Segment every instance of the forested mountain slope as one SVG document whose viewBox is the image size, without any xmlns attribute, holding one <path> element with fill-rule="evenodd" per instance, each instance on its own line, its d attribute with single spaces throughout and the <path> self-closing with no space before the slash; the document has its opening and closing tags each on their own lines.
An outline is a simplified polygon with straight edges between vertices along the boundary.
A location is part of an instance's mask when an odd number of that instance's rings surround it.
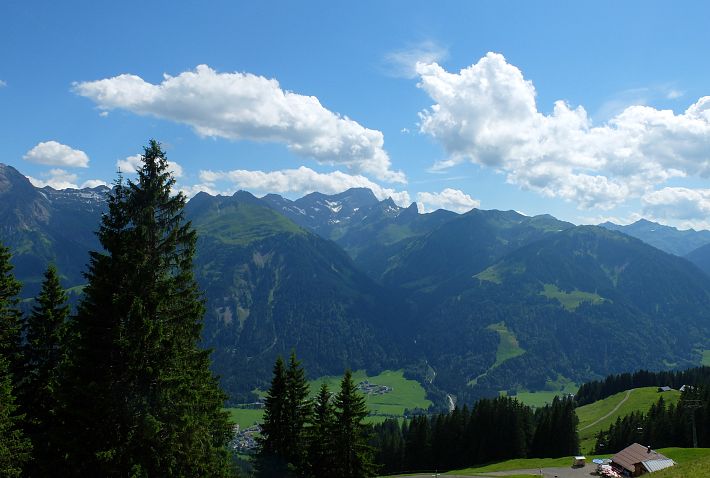
<svg viewBox="0 0 710 478">
<path fill-rule="evenodd" d="M 213 356 L 216 371 L 222 376 L 225 388 L 235 397 L 266 384 L 275 358 L 296 349 L 313 376 L 342 373 L 345 368 L 378 370 L 401 362 L 394 332 L 398 308 L 396 299 L 355 268 L 350 258 L 334 244 L 302 228 L 244 193 L 230 197 L 212 197 L 202 193 L 189 202 L 186 212 L 199 234 L 196 270 L 198 279 L 208 299 L 208 311 L 204 335 L 206 345 L 215 349 Z"/>
<path fill-rule="evenodd" d="M 207 302 L 203 343 L 213 349 L 214 366 L 234 402 L 244 400 L 254 388 L 266 386 L 275 357 L 295 349 L 312 375 L 340 374 L 344 368 L 377 370 L 405 368 L 441 398 L 448 392 L 463 401 L 504 391 L 537 390 L 635 369 L 667 369 L 700 363 L 702 351 L 710 348 L 710 278 L 689 262 L 629 236 L 598 227 L 573 225 L 546 215 L 528 217 L 512 211 L 474 210 L 461 215 L 445 211 L 419 215 L 414 205 L 403 209 L 390 200 L 378 201 L 370 190 L 352 189 L 335 196 L 314 193 L 294 202 L 272 194 L 260 199 L 243 190 L 230 197 L 200 193 L 187 203 L 186 214 L 199 234 L 195 272 Z M 89 250 L 98 249 L 94 234 L 104 207 L 103 188 L 59 191 L 35 188 L 15 169 L 4 165 L 0 169 L 0 240 L 11 247 L 17 277 L 27 285 L 22 296 L 30 298 L 48 261 L 56 262 L 66 287 L 81 286 Z"/>
</svg>

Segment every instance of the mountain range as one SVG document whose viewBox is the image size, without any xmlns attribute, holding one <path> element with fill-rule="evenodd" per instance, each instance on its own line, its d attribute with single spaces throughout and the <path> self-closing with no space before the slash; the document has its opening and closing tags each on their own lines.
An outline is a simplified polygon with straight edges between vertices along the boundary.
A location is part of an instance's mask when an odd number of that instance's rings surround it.
<svg viewBox="0 0 710 478">
<path fill-rule="evenodd" d="M 472 210 L 464 215 L 441 210 L 421 215 L 415 205 L 400 208 L 390 199 L 379 201 L 369 189 L 352 189 L 336 195 L 313 193 L 294 201 L 272 194 L 259 198 L 243 190 L 229 197 L 199 193 L 188 202 L 185 213 L 199 234 L 195 272 L 208 304 L 203 336 L 205 345 L 213 349 L 214 367 L 234 403 L 251 399 L 252 390 L 267 386 L 275 356 L 296 351 L 311 375 L 340 374 L 344 368 L 379 370 L 398 367 L 425 385 L 433 399 L 449 393 L 463 401 L 508 390 L 538 390 L 639 368 L 660 369 L 698 364 L 703 351 L 710 348 L 710 276 L 702 270 L 710 271 L 709 231 L 682 231 L 646 222 L 630 225 L 576 226 L 547 215 L 528 217 L 512 211 Z M 31 186 L 27 178 L 10 166 L 0 165 L 0 240 L 12 249 L 16 275 L 25 285 L 23 297 L 33 297 L 48 261 L 56 262 L 66 287 L 80 295 L 88 252 L 99 248 L 95 234 L 108 188 L 59 191 Z"/>
</svg>

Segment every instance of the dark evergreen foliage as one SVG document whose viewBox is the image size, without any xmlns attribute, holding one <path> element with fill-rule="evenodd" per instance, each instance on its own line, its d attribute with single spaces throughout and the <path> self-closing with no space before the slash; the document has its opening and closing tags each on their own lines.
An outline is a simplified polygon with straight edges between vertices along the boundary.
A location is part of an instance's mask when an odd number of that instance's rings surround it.
<svg viewBox="0 0 710 478">
<path fill-rule="evenodd" d="M 286 406 L 287 424 L 285 440 L 285 455 L 288 462 L 293 464 L 297 470 L 307 470 L 306 425 L 310 421 L 312 409 L 309 397 L 309 388 L 304 369 L 296 358 L 295 352 L 291 352 L 288 368 L 286 372 Z"/>
<path fill-rule="evenodd" d="M 575 404 L 573 399 L 555 397 L 551 405 L 538 409 L 535 415 L 536 428 L 530 452 L 531 456 L 542 457 L 553 457 L 574 455 L 579 453 L 579 438 L 577 432 L 578 418 L 575 412 Z"/>
<path fill-rule="evenodd" d="M 266 395 L 263 420 L 261 427 L 261 436 L 259 440 L 259 450 L 256 461 L 257 476 L 264 477 L 290 476 L 292 474 L 289 468 L 288 453 L 288 439 L 289 417 L 287 400 L 288 386 L 285 366 L 282 358 L 278 357 L 274 365 L 271 385 Z"/>
<path fill-rule="evenodd" d="M 357 390 L 351 372 L 347 369 L 341 382 L 340 390 L 334 398 L 335 416 L 335 448 L 336 476 L 344 478 L 357 478 L 373 476 L 375 471 L 375 467 L 372 461 L 372 450 L 368 443 L 368 427 L 362 422 L 368 413 L 363 396 Z"/>
<path fill-rule="evenodd" d="M 9 250 L 0 244 L 0 476 L 13 478 L 21 475 L 23 465 L 30 459 L 31 444 L 21 429 L 23 417 L 20 413 L 15 398 L 14 385 L 16 381 L 14 371 L 18 370 L 20 338 L 20 314 L 17 308 L 17 295 L 20 290 L 20 285 L 13 276 Z"/>
<path fill-rule="evenodd" d="M 66 322 L 69 315 L 69 307 L 67 303 L 67 295 L 62 288 L 56 266 L 50 265 L 45 273 L 41 291 L 36 300 L 32 312 L 24 324 L 25 336 L 22 379 L 18 389 L 18 395 L 25 417 L 25 429 L 32 442 L 35 459 L 29 463 L 26 472 L 30 476 L 50 476 L 55 473 L 61 461 L 58 444 L 64 431 L 59 427 L 57 414 L 60 406 L 58 392 L 60 384 L 59 369 L 66 356 Z"/>
<path fill-rule="evenodd" d="M 313 412 L 310 425 L 307 429 L 308 460 L 310 472 L 314 478 L 325 478 L 334 476 L 337 464 L 335 460 L 335 417 L 330 392 L 327 385 L 323 382 L 313 404 Z"/>
<path fill-rule="evenodd" d="M 287 370 L 280 356 L 275 362 L 271 387 L 267 393 L 259 449 L 256 459 L 257 476 L 267 478 L 294 476 L 315 478 L 336 476 L 346 478 L 359 478 L 373 476 L 372 449 L 368 444 L 368 432 L 370 428 L 362 422 L 368 413 L 363 396 L 357 390 L 349 370 L 345 372 L 339 393 L 332 399 L 327 386 L 323 383 L 313 403 L 308 398 L 308 387 L 303 369 L 292 352 Z"/>
<path fill-rule="evenodd" d="M 576 430 L 577 422 L 572 399 L 557 399 L 551 404 L 533 412 L 531 408 L 510 397 L 500 397 L 493 399 L 481 399 L 469 410 L 467 406 L 449 413 L 432 416 L 417 416 L 401 425 L 394 419 L 374 426 L 374 436 L 371 443 L 376 450 L 376 460 L 382 467 L 382 473 L 443 471 L 515 458 L 567 456 L 578 452 L 579 442 Z"/>
<path fill-rule="evenodd" d="M 18 295 L 21 289 L 21 283 L 14 278 L 13 267 L 10 261 L 11 255 L 9 249 L 0 244 L 0 357 L 4 357 L 8 363 L 9 371 L 13 376 L 13 387 L 19 379 L 22 359 L 21 342 L 21 313 L 18 307 L 19 302 Z"/>
<path fill-rule="evenodd" d="M 67 364 L 63 380 L 63 389 L 66 400 L 63 415 L 67 436 L 65 451 L 71 474 L 79 476 L 229 476 L 231 472 L 226 446 L 232 431 L 222 407 L 225 399 L 209 369 L 209 352 L 198 348 L 205 305 L 193 279 L 192 262 L 195 251 L 196 234 L 182 216 L 186 198 L 181 194 L 172 195 L 171 189 L 174 184 L 165 155 L 157 142 L 152 141 L 145 149 L 136 182 L 118 180 L 108 199 L 108 212 L 103 217 L 98 236 L 105 252 L 91 252 L 87 286 L 76 317 L 72 322 L 71 361 Z"/>
</svg>

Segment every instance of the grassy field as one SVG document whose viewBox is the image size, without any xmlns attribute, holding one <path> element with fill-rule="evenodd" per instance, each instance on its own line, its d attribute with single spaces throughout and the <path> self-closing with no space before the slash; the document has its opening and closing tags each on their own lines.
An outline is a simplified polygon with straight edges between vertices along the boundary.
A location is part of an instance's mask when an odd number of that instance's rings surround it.
<svg viewBox="0 0 710 478">
<path fill-rule="evenodd" d="M 555 467 L 570 467 L 573 462 L 573 457 L 554 458 L 542 458 L 520 459 L 514 459 L 478 467 L 467 468 L 462 470 L 449 471 L 444 475 L 455 475 L 474 476 L 490 472 L 517 470 L 524 470 Z M 588 460 L 595 458 L 587 455 Z"/>
<path fill-rule="evenodd" d="M 504 362 L 525 353 L 525 350 L 520 347 L 516 337 L 506 326 L 504 322 L 501 322 L 489 325 L 485 328 L 499 334 L 499 342 L 496 354 L 496 361 L 487 371 L 468 382 L 469 386 L 475 385 L 480 378 L 485 376 L 490 371 L 497 367 Z"/>
<path fill-rule="evenodd" d="M 562 396 L 576 393 L 578 389 L 578 385 L 565 377 L 558 376 L 557 380 L 546 382 L 546 390 L 536 391 L 528 391 L 526 390 L 518 391 L 515 396 L 520 402 L 532 407 L 541 407 L 552 402 L 556 396 Z M 501 392 L 501 395 L 505 395 L 507 392 Z"/>
<path fill-rule="evenodd" d="M 597 294 L 575 290 L 571 292 L 567 292 L 560 290 L 555 284 L 544 284 L 544 290 L 539 294 L 551 299 L 557 300 L 566 309 L 572 311 L 576 309 L 582 302 L 590 302 L 593 304 L 599 304 L 607 300 Z"/>
<path fill-rule="evenodd" d="M 647 412 L 651 406 L 662 396 L 667 403 L 677 403 L 680 397 L 680 392 L 675 390 L 662 393 L 657 392 L 657 387 L 645 387 L 632 390 L 627 400 L 611 415 L 598 423 L 588 428 L 584 428 L 592 424 L 600 418 L 610 413 L 627 395 L 626 391 L 616 394 L 594 403 L 577 408 L 576 412 L 579 419 L 579 432 L 582 452 L 589 452 L 594 447 L 595 435 L 600 431 L 609 427 L 617 418 L 627 415 L 634 411 Z"/>
<path fill-rule="evenodd" d="M 562 390 L 552 391 L 534 391 L 536 392 L 523 391 L 517 392 L 516 398 L 521 402 L 532 407 L 539 408 L 551 403 L 556 396 L 562 396 L 568 394 L 574 394 L 579 388 L 573 383 L 571 383 Z"/>
<path fill-rule="evenodd" d="M 696 461 L 685 463 L 681 463 L 671 468 L 653 473 L 653 478 L 710 478 L 710 458 L 703 458 Z"/>
<path fill-rule="evenodd" d="M 487 329 L 497 332 L 500 338 L 499 344 L 496 354 L 496 361 L 492 367 L 498 366 L 505 361 L 526 353 L 525 350 L 520 347 L 516 337 L 506 326 L 504 322 L 499 322 L 499 323 L 488 325 Z"/>
<path fill-rule="evenodd" d="M 247 428 L 261 421 L 263 414 L 263 410 L 261 409 L 228 408 L 227 410 L 230 414 L 231 421 L 235 424 L 239 424 L 242 429 Z"/>
<path fill-rule="evenodd" d="M 698 478 L 710 478 L 710 448 L 699 448 L 695 449 L 689 448 L 664 448 L 657 450 L 662 454 L 676 461 L 677 465 L 669 469 L 653 473 L 653 478 L 685 478 L 689 477 Z"/>
<path fill-rule="evenodd" d="M 369 423 L 376 423 L 384 421 L 389 416 L 402 417 L 405 408 L 411 409 L 418 408 L 427 409 L 432 403 L 426 399 L 426 392 L 418 382 L 404 378 L 402 370 L 394 371 L 385 371 L 375 376 L 367 376 L 364 370 L 353 372 L 353 379 L 356 384 L 367 379 L 371 384 L 388 385 L 392 390 L 384 395 L 365 395 L 366 404 L 372 415 L 368 416 L 366 420 Z M 262 410 L 251 409 L 229 408 L 230 415 L 234 423 L 238 423 L 241 427 L 249 426 L 260 420 L 263 414 Z M 337 393 L 340 387 L 341 376 L 325 376 L 309 382 L 311 396 L 315 396 L 320 388 L 321 383 L 325 382 L 331 391 Z"/>
<path fill-rule="evenodd" d="M 701 360 L 701 365 L 706 366 L 710 366 L 710 350 L 701 350 L 702 357 Z"/>
<path fill-rule="evenodd" d="M 679 464 L 672 469 L 652 474 L 654 478 L 666 478 L 695 477 L 710 478 L 710 448 L 689 449 L 685 448 L 665 448 L 657 450 Z M 558 467 L 570 467 L 573 461 L 573 456 L 560 458 L 528 459 L 515 459 L 483 466 L 451 471 L 444 475 L 455 475 L 474 476 L 491 472 Z M 608 455 L 586 455 L 588 463 L 595 458 L 608 458 Z M 704 474 L 695 474 L 701 470 Z"/>
<path fill-rule="evenodd" d="M 381 395 L 366 395 L 366 403 L 371 413 L 378 414 L 401 416 L 406 408 L 412 409 L 417 408 L 427 409 L 432 402 L 426 399 L 426 392 L 417 381 L 404 378 L 402 370 L 394 371 L 385 371 L 378 375 L 369 377 L 364 370 L 353 372 L 353 380 L 356 384 L 367 379 L 372 384 L 389 386 L 392 390 L 388 393 Z M 316 395 L 321 383 L 325 382 L 331 391 L 338 392 L 342 376 L 325 376 L 310 382 L 311 394 Z"/>
</svg>

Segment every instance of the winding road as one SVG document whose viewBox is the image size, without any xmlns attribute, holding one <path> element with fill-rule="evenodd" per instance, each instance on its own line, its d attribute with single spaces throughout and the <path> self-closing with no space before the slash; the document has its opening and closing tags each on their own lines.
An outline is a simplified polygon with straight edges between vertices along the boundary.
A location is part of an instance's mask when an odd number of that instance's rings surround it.
<svg viewBox="0 0 710 478">
<path fill-rule="evenodd" d="M 627 392 L 625 397 L 607 414 L 601 417 L 592 423 L 581 428 L 578 430 L 581 431 L 587 429 L 595 425 L 609 417 L 617 411 L 628 399 L 631 393 L 635 389 L 631 389 L 627 391 Z"/>
</svg>

